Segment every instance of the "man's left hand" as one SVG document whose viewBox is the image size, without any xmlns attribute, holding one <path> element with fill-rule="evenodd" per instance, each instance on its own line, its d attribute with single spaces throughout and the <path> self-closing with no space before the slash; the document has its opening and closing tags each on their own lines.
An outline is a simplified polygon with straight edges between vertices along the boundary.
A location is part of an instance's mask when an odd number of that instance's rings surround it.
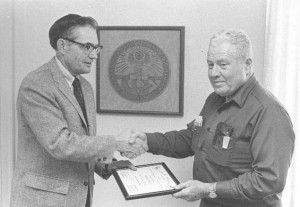
<svg viewBox="0 0 300 207">
<path fill-rule="evenodd" d="M 128 160 L 121 160 L 119 161 L 112 161 L 111 164 L 108 165 L 108 170 L 110 173 L 113 169 L 128 168 L 135 171 L 136 170 L 138 169 Z"/>
<path fill-rule="evenodd" d="M 207 197 L 207 195 L 208 195 L 211 183 L 204 183 L 200 181 L 195 180 L 191 180 L 180 184 L 176 186 L 174 186 L 174 189 L 180 189 L 182 190 L 178 192 L 174 194 L 173 193 L 173 197 L 178 198 L 180 198 L 191 202 L 194 201 Z"/>
</svg>

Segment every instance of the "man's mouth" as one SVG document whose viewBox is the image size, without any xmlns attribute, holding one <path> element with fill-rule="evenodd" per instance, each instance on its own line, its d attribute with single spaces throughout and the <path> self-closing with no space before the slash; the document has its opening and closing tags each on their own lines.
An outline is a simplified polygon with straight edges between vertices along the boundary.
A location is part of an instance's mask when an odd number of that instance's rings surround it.
<svg viewBox="0 0 300 207">
<path fill-rule="evenodd" d="M 90 67 L 91 67 L 92 63 L 90 62 L 85 62 L 86 65 Z"/>
<path fill-rule="evenodd" d="M 224 81 L 214 81 L 213 84 L 215 86 L 220 86 L 224 84 Z"/>
</svg>

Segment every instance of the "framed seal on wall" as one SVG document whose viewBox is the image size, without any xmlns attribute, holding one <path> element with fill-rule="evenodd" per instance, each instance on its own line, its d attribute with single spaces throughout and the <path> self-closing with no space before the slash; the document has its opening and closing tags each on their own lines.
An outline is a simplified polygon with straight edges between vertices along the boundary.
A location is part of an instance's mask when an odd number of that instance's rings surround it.
<svg viewBox="0 0 300 207">
<path fill-rule="evenodd" d="M 97 112 L 102 113 L 123 113 L 142 114 L 165 115 L 172 115 L 183 116 L 183 93 L 184 71 L 184 26 L 136 26 L 132 27 L 126 26 L 97 27 L 97 33 L 99 41 L 103 48 L 98 56 L 97 63 L 96 78 L 97 88 L 96 92 L 97 100 Z"/>
</svg>

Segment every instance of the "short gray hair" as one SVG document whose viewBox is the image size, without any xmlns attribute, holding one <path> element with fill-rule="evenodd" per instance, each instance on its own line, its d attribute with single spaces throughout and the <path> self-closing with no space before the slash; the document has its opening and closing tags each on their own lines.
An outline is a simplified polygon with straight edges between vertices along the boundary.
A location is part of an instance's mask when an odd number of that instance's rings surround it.
<svg viewBox="0 0 300 207">
<path fill-rule="evenodd" d="M 238 52 L 238 57 L 241 58 L 247 59 L 248 58 L 252 58 L 252 44 L 250 39 L 248 35 L 243 31 L 241 30 L 232 29 L 228 30 L 222 30 L 219 32 L 213 35 L 210 40 L 210 46 L 213 42 L 218 41 L 228 41 L 230 44 L 235 46 Z"/>
</svg>

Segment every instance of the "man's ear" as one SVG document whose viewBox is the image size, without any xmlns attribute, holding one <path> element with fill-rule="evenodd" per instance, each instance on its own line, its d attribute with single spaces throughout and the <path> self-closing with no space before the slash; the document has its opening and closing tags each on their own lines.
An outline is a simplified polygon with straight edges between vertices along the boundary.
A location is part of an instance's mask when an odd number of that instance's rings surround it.
<svg viewBox="0 0 300 207">
<path fill-rule="evenodd" d="M 252 70 L 252 58 L 247 58 L 245 62 L 245 71 L 248 78 L 250 74 L 251 76 Z"/>
<path fill-rule="evenodd" d="M 62 40 L 64 39 L 59 39 L 57 42 L 57 50 L 63 54 L 65 54 L 67 48 L 66 41 Z"/>
</svg>

